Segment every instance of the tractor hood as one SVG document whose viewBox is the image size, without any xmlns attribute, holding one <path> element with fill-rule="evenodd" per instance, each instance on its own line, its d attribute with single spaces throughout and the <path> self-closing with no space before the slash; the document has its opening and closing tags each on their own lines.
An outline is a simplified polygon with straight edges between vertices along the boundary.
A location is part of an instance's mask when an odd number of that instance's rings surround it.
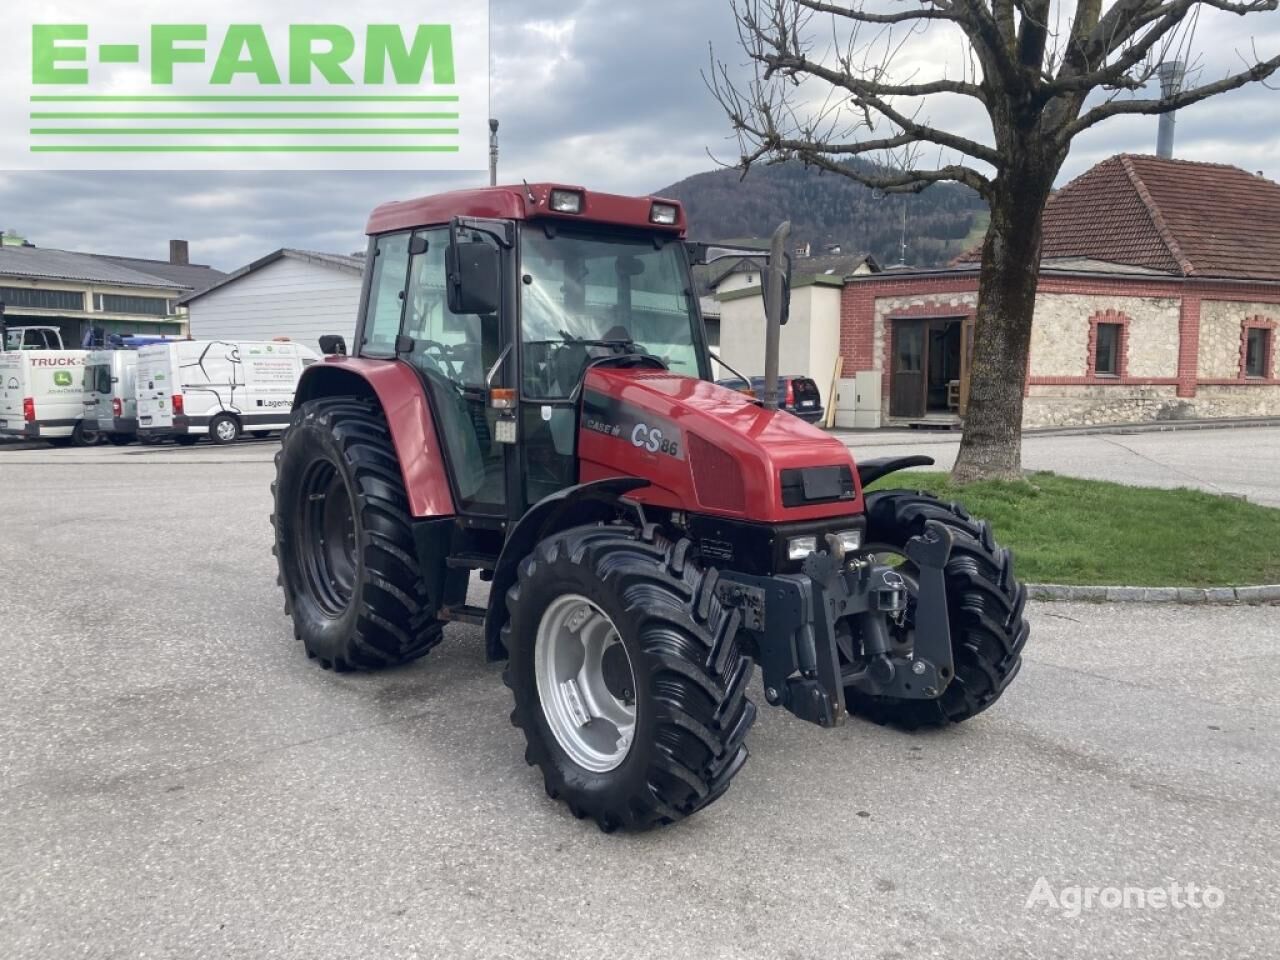
<svg viewBox="0 0 1280 960">
<path fill-rule="evenodd" d="M 643 477 L 652 484 L 635 492 L 637 500 L 682 510 L 771 523 L 811 520 L 861 513 L 864 505 L 851 452 L 838 440 L 786 412 L 765 410 L 744 394 L 712 383 L 663 371 L 596 366 L 589 369 L 584 378 L 579 443 L 582 482 L 620 476 Z"/>
</svg>

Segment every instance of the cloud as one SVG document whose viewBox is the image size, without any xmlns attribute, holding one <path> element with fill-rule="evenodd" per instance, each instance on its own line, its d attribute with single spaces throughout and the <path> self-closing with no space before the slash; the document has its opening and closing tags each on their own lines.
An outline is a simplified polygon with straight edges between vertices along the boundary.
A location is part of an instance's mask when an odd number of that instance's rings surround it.
<svg viewBox="0 0 1280 960">
<path fill-rule="evenodd" d="M 719 57 L 736 66 L 744 60 L 727 0 L 650 0 L 640 5 L 608 0 L 492 0 L 492 112 L 501 119 L 501 176 L 507 181 L 555 179 L 610 191 L 644 193 L 713 166 L 707 151 L 732 159 L 735 151 L 724 115 L 703 84 L 711 43 Z M 190 239 L 193 258 L 230 270 L 283 245 L 348 252 L 363 247 L 365 218 L 377 203 L 480 183 L 484 174 L 364 173 L 28 173 L 0 173 L 0 226 L 18 229 L 39 245 L 163 258 L 170 236 Z M 1177 154 L 1185 158 L 1235 163 L 1280 179 L 1280 95 L 1258 85 L 1179 113 Z M 1201 76 L 1210 80 L 1235 68 L 1254 40 L 1263 56 L 1280 50 L 1280 17 L 1204 16 L 1197 31 Z M 1064 180 L 1114 152 L 1153 150 L 1157 123 L 1154 117 L 1122 117 L 1108 122 L 1079 138 L 1063 172 Z M 942 33 L 909 40 L 904 63 L 959 74 L 961 46 Z M 929 113 L 935 122 L 977 139 L 989 136 L 982 111 L 959 111 L 953 102 L 938 101 Z"/>
</svg>

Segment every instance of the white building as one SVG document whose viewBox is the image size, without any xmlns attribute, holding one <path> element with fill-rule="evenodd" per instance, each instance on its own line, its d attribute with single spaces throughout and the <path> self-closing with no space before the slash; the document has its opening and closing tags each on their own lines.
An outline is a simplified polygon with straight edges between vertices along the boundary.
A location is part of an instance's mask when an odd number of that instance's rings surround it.
<svg viewBox="0 0 1280 960">
<path fill-rule="evenodd" d="M 282 248 L 230 274 L 222 281 L 181 301 L 187 308 L 190 335 L 197 339 L 269 340 L 283 336 L 319 351 L 318 338 L 325 334 L 342 334 L 351 350 L 362 285 L 363 257 Z"/>
</svg>

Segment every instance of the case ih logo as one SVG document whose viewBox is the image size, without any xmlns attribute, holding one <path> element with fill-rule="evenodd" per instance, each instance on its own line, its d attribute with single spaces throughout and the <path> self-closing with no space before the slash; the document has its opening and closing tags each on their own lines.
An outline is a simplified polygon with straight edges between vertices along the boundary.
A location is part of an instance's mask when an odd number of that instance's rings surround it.
<svg viewBox="0 0 1280 960">
<path fill-rule="evenodd" d="M 48 2 L 6 5 L 0 40 L 0 73 L 21 82 L 8 86 L 10 100 L 28 100 L 26 115 L 0 111 L 11 126 L 0 137 L 0 168 L 159 169 L 343 168 L 482 169 L 487 164 L 488 0 L 387 0 L 374 6 L 364 23 L 356 6 L 334 0 L 265 6 L 242 0 L 194 0 L 152 22 L 123 0 Z M 5 65 L 30 64 L 25 78 Z"/>
</svg>

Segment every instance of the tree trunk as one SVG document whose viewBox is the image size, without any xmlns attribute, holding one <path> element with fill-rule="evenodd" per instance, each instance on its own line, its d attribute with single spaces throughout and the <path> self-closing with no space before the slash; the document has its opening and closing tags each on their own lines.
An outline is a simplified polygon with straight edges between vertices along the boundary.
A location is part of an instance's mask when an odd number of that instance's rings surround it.
<svg viewBox="0 0 1280 960">
<path fill-rule="evenodd" d="M 975 345 L 965 423 L 959 453 L 951 475 L 956 484 L 983 479 L 1012 479 L 1021 477 L 1021 427 L 1032 323 L 1040 264 L 1043 208 L 1049 197 L 1052 175 L 1021 174 L 1016 180 L 1003 177 L 997 181 L 990 225 L 984 238 L 975 331 Z"/>
</svg>

